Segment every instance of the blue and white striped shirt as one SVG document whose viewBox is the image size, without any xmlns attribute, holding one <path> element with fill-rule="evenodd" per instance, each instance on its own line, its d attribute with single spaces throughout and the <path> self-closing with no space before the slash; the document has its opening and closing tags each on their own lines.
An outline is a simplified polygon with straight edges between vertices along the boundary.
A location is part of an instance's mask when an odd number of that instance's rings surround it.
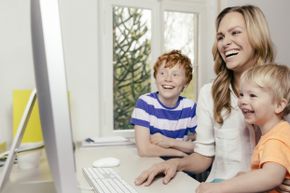
<svg viewBox="0 0 290 193">
<path fill-rule="evenodd" d="M 157 92 L 149 93 L 140 96 L 133 111 L 132 116 L 130 122 L 133 125 L 139 125 L 144 127 L 149 128 L 151 135 L 156 133 L 160 133 L 165 136 L 181 140 L 187 140 L 188 132 L 194 133 L 197 125 L 196 118 L 196 103 L 191 100 L 184 97 L 180 96 L 175 107 L 167 107 L 160 102 L 157 96 L 158 91 Z"/>
</svg>

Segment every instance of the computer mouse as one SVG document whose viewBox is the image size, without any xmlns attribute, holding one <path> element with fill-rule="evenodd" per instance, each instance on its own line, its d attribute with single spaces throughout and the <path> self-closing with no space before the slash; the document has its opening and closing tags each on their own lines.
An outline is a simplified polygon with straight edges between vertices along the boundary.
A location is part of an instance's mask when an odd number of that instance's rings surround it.
<svg viewBox="0 0 290 193">
<path fill-rule="evenodd" d="M 98 159 L 93 162 L 93 167 L 115 167 L 120 165 L 120 160 L 118 158 L 112 157 L 106 157 Z"/>
</svg>

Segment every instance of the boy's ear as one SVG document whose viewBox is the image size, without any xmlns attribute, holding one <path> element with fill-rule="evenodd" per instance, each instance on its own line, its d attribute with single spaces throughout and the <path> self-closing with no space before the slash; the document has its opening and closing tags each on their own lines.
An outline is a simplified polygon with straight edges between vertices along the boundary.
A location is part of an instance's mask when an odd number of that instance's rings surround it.
<svg viewBox="0 0 290 193">
<path fill-rule="evenodd" d="M 183 93 L 184 89 L 186 89 L 189 84 L 185 84 L 183 87 L 182 91 Z"/>
<path fill-rule="evenodd" d="M 275 113 L 279 114 L 280 113 L 285 109 L 288 103 L 288 101 L 284 98 L 282 99 L 281 100 L 277 102 L 276 106 Z"/>
</svg>

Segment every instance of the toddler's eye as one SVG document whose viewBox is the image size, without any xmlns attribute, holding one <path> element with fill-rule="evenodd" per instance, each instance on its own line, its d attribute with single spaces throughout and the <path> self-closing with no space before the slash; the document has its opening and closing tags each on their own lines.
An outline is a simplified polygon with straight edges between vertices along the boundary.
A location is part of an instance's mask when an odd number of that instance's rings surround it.
<svg viewBox="0 0 290 193">
<path fill-rule="evenodd" d="M 258 96 L 254 94 L 250 94 L 250 97 L 254 98 Z"/>
</svg>

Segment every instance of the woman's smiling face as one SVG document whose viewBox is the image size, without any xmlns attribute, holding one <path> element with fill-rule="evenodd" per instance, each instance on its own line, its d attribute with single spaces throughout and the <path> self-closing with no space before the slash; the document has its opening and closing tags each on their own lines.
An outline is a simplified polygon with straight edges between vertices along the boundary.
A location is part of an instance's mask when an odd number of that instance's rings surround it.
<svg viewBox="0 0 290 193">
<path fill-rule="evenodd" d="M 230 12 L 223 17 L 219 25 L 216 37 L 217 43 L 217 47 L 221 56 L 225 62 L 228 69 L 241 73 L 246 69 L 247 69 L 253 65 L 255 60 L 253 47 L 251 45 L 249 41 L 245 21 L 243 17 L 240 13 L 236 12 Z"/>
</svg>

